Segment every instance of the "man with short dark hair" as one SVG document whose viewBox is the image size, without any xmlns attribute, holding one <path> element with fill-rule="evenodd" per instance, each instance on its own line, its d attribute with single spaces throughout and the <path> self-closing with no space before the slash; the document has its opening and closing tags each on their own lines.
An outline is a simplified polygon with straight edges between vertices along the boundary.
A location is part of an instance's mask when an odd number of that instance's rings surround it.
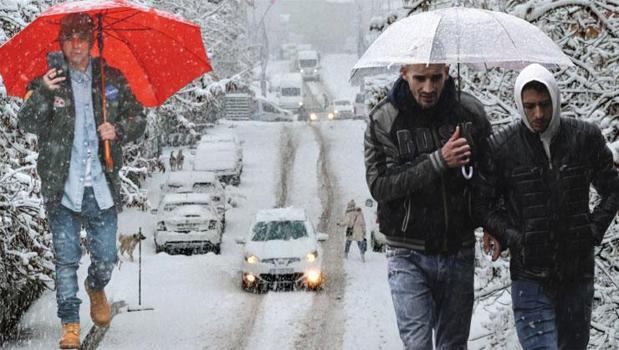
<svg viewBox="0 0 619 350">
<path fill-rule="evenodd" d="M 136 139 L 143 134 L 145 126 L 143 108 L 133 95 L 123 74 L 103 62 L 105 78 L 105 91 L 101 91 L 101 61 L 90 56 L 94 38 L 94 22 L 86 13 L 73 13 L 62 18 L 58 38 L 65 62 L 58 67 L 53 67 L 42 76 L 33 80 L 29 85 L 24 104 L 18 114 L 20 127 L 25 131 L 37 134 L 39 142 L 39 154 L 37 167 L 53 240 L 56 271 L 56 292 L 58 312 L 63 328 L 59 346 L 64 349 L 78 349 L 80 344 L 79 306 L 77 272 L 81 258 L 80 231 L 82 227 L 86 230 L 91 262 L 84 285 L 90 300 L 90 315 L 96 325 L 107 326 L 111 319 L 111 312 L 104 290 L 111 277 L 112 271 L 117 259 L 116 247 L 117 213 L 122 208 L 118 172 L 122 165 L 122 144 Z M 109 140 L 114 167 L 111 172 L 106 172 L 103 163 L 103 140 Z M 101 93 L 107 98 L 107 122 L 102 122 Z"/>
<path fill-rule="evenodd" d="M 448 74 L 448 67 L 443 64 L 414 64 L 401 67 L 400 76 L 386 98 L 371 111 L 369 124 L 365 134 L 366 179 L 372 195 L 378 202 L 378 218 L 381 232 L 386 236 L 389 283 L 401 338 L 406 349 L 433 349 L 433 335 L 437 349 L 466 349 L 473 306 L 474 252 L 475 238 L 473 232 L 476 226 L 469 214 L 472 182 L 476 181 L 475 171 L 462 171 L 461 166 L 476 166 L 479 155 L 485 151 L 485 141 L 491 130 L 481 103 L 472 96 L 463 92 L 460 97 L 453 81 Z"/>
<path fill-rule="evenodd" d="M 594 246 L 600 244 L 605 232 L 619 210 L 619 178 L 612 159 L 612 155 L 599 129 L 594 125 L 575 119 L 561 117 L 559 89 L 553 75 L 541 65 L 533 64 L 524 69 L 516 79 L 514 95 L 521 120 L 494 134 L 489 141 L 490 151 L 483 167 L 484 189 L 478 192 L 483 198 L 476 201 L 475 213 L 482 220 L 484 229 L 496 239 L 496 259 L 501 248 L 509 248 L 511 255 L 510 264 L 513 310 L 519 340 L 524 349 L 586 349 L 588 343 L 594 287 Z M 602 199 L 591 213 L 589 207 L 589 197 L 591 184 Z"/>
</svg>

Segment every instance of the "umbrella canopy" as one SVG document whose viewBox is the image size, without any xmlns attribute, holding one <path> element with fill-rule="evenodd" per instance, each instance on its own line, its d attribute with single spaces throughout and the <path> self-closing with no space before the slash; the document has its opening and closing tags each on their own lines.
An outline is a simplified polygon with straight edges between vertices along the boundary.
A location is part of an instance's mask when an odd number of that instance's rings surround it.
<svg viewBox="0 0 619 350">
<path fill-rule="evenodd" d="M 573 66 L 570 60 L 553 41 L 534 25 L 514 16 L 499 12 L 471 8 L 455 7 L 426 12 L 410 16 L 391 25 L 371 45 L 351 70 L 351 80 L 355 81 L 362 76 L 397 70 L 403 64 L 426 64 L 430 63 L 465 64 L 477 69 L 500 67 L 517 69 L 522 68 L 533 62 L 548 66 L 560 65 Z"/>
<path fill-rule="evenodd" d="M 97 25 L 98 15 L 102 14 L 104 43 L 103 56 L 108 64 L 121 70 L 126 77 L 136 97 L 144 106 L 151 107 L 161 105 L 167 98 L 199 76 L 211 70 L 203 44 L 199 26 L 168 13 L 134 4 L 124 0 L 110 0 L 106 1 L 81 1 L 61 4 L 48 9 L 0 48 L 0 72 L 9 95 L 23 97 L 28 83 L 32 79 L 48 71 L 46 53 L 61 50 L 58 38 L 61 18 L 70 13 L 85 12 L 92 16 Z M 90 53 L 94 56 L 99 56 L 96 43 Z"/>
</svg>

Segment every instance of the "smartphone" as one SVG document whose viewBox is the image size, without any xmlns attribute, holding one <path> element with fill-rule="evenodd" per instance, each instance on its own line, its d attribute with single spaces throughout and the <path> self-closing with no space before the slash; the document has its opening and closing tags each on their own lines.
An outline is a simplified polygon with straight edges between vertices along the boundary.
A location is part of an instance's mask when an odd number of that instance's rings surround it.
<svg viewBox="0 0 619 350">
<path fill-rule="evenodd" d="M 64 55 L 61 51 L 54 51 L 56 52 L 51 52 L 47 54 L 47 62 L 49 69 L 55 68 L 57 72 L 57 77 L 65 77 L 67 70 L 67 64 L 65 60 Z"/>
</svg>

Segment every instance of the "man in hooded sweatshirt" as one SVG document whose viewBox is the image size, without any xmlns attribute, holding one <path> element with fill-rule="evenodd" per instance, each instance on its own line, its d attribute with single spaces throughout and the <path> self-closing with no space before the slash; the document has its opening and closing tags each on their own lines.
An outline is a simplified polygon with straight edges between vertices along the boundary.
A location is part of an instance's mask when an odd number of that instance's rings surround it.
<svg viewBox="0 0 619 350">
<path fill-rule="evenodd" d="M 414 64 L 401 66 L 401 75 L 386 98 L 370 112 L 370 120 L 365 136 L 366 179 L 371 193 L 378 203 L 378 219 L 381 232 L 385 234 L 387 243 L 388 277 L 400 335 L 406 349 L 433 349 L 433 332 L 437 349 L 466 349 L 473 306 L 474 248 L 474 228 L 478 226 L 470 216 L 470 196 L 476 176 L 475 167 L 480 156 L 485 150 L 485 141 L 491 131 L 481 102 L 465 92 L 459 94 L 445 64 Z M 461 166 L 473 166 L 472 175 L 469 167 L 465 173 Z"/>
<path fill-rule="evenodd" d="M 492 135 L 489 140 L 490 151 L 483 167 L 484 186 L 478 193 L 484 198 L 474 202 L 483 205 L 475 208 L 475 212 L 481 219 L 484 229 L 498 240 L 498 248 L 509 248 L 511 253 L 510 269 L 512 282 L 512 302 L 518 337 L 524 349 L 586 349 L 589 338 L 594 282 L 594 256 L 593 247 L 600 244 L 605 232 L 619 210 L 619 179 L 612 156 L 600 131 L 596 126 L 580 120 L 560 117 L 560 95 L 557 83 L 550 72 L 538 64 L 532 64 L 524 69 L 516 79 L 514 96 L 521 120 Z M 589 207 L 590 184 L 595 188 L 602 199 L 591 213 Z"/>
</svg>

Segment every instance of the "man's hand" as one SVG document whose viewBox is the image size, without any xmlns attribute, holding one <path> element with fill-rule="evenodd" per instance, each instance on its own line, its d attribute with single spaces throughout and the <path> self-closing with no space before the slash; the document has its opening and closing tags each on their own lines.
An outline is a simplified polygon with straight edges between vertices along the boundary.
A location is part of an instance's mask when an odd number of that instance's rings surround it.
<svg viewBox="0 0 619 350">
<path fill-rule="evenodd" d="M 461 166 L 465 165 L 469 162 L 471 154 L 469 146 L 466 139 L 460 136 L 460 130 L 458 126 L 446 144 L 442 147 L 441 152 L 442 156 L 446 163 L 448 167 L 452 168 Z"/>
<path fill-rule="evenodd" d="M 483 249 L 486 254 L 488 254 L 492 253 L 492 261 L 496 261 L 500 255 L 501 250 L 501 246 L 499 242 L 491 235 L 486 231 L 484 229 L 484 234 L 482 239 L 483 245 Z"/>
<path fill-rule="evenodd" d="M 97 129 L 99 133 L 102 140 L 115 140 L 117 136 L 115 128 L 111 123 L 107 122 L 101 124 Z"/>
<path fill-rule="evenodd" d="M 43 81 L 46 88 L 50 90 L 56 90 L 60 87 L 60 83 L 65 80 L 66 80 L 66 76 L 59 76 L 62 72 L 62 70 L 58 70 L 54 68 L 52 68 L 43 75 Z"/>
</svg>

